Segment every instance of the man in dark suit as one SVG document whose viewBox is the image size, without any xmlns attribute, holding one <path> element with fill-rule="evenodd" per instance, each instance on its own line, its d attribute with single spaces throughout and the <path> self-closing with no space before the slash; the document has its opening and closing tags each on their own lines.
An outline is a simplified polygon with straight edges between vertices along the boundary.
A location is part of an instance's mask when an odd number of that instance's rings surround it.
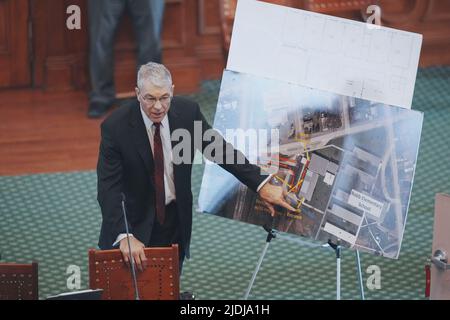
<svg viewBox="0 0 450 320">
<path fill-rule="evenodd" d="M 261 175 L 260 168 L 249 163 L 243 155 L 228 144 L 222 144 L 223 140 L 217 131 L 214 139 L 195 144 L 194 127 L 200 124 L 202 136 L 210 127 L 201 113 L 197 103 L 181 97 L 173 97 L 174 88 L 170 73 L 163 65 L 156 63 L 149 63 L 140 67 L 136 92 L 138 103 L 134 106 L 120 108 L 111 114 L 101 125 L 101 142 L 97 169 L 98 181 L 98 198 L 103 218 L 99 242 L 100 249 L 109 249 L 119 246 L 126 263 L 130 259 L 123 215 L 121 208 L 121 193 L 125 193 L 129 227 L 131 235 L 130 244 L 133 258 L 140 270 L 145 269 L 146 261 L 143 248 L 149 246 L 169 246 L 175 243 L 180 247 L 180 267 L 186 255 L 189 259 L 189 246 L 191 237 L 192 217 L 191 170 L 196 148 L 202 152 L 213 143 L 217 145 L 218 153 L 203 154 L 214 161 L 219 162 L 222 167 L 234 175 L 262 198 L 274 215 L 273 205 L 279 205 L 291 210 L 296 210 L 284 201 L 281 187 L 269 184 L 267 175 Z M 184 132 L 193 137 L 187 144 L 183 141 L 185 147 L 179 154 L 174 152 L 177 142 L 170 140 L 173 132 Z M 231 164 L 221 161 L 231 150 L 234 160 L 240 156 L 244 161 L 240 164 Z"/>
</svg>

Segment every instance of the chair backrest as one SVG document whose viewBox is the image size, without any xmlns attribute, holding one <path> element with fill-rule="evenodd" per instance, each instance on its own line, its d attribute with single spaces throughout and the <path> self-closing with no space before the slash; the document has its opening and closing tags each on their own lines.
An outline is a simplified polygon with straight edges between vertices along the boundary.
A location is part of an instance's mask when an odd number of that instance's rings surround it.
<svg viewBox="0 0 450 320">
<path fill-rule="evenodd" d="M 38 300 L 38 263 L 34 262 L 30 264 L 0 263 L 0 300 Z"/>
<path fill-rule="evenodd" d="M 136 273 L 139 293 L 141 300 L 179 300 L 179 266 L 178 245 L 172 245 L 172 247 L 150 248 L 144 248 L 145 254 L 148 260 L 147 268 L 143 273 L 136 269 Z M 91 289 L 103 289 L 102 300 L 130 300 L 134 299 L 134 288 L 130 268 L 125 265 L 120 250 L 89 250 L 89 281 Z"/>
</svg>

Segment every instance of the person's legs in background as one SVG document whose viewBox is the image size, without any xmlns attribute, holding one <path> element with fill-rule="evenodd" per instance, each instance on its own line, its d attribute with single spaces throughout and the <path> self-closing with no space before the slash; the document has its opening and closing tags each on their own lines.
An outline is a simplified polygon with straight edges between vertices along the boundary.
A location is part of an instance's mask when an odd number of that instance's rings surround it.
<svg viewBox="0 0 450 320">
<path fill-rule="evenodd" d="M 89 99 L 89 104 L 88 117 L 97 118 L 105 114 L 109 107 L 113 104 L 115 99 L 114 76 L 114 66 L 113 62 L 114 56 L 114 42 L 116 31 L 125 8 L 126 0 L 88 0 L 89 31 L 90 41 L 89 54 L 90 76 L 92 89 Z"/>
<path fill-rule="evenodd" d="M 165 0 L 128 0 L 128 6 L 132 21 L 136 39 L 138 55 L 137 58 L 137 68 L 151 61 L 153 62 L 162 63 L 162 41 L 161 39 Z"/>
</svg>

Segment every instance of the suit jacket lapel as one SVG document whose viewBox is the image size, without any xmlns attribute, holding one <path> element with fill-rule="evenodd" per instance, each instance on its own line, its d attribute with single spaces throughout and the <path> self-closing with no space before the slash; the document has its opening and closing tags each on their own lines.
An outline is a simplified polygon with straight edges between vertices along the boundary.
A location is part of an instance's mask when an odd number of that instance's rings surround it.
<svg viewBox="0 0 450 320">
<path fill-rule="evenodd" d="M 139 154 L 143 161 L 147 171 L 150 177 L 153 184 L 153 179 L 154 165 L 151 147 L 149 140 L 148 134 L 141 114 L 139 103 L 137 106 L 133 105 L 132 107 L 133 109 L 131 115 L 130 124 L 132 128 L 133 138 L 134 142 Z"/>
</svg>

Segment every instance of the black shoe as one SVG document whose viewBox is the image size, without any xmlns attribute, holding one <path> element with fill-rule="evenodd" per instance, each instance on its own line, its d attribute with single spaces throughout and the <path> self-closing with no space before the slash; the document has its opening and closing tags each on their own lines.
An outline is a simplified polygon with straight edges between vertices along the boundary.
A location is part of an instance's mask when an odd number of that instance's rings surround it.
<svg viewBox="0 0 450 320">
<path fill-rule="evenodd" d="M 88 118 L 99 118 L 103 116 L 108 110 L 110 106 L 108 105 L 96 102 L 89 104 L 89 109 L 87 114 Z"/>
<path fill-rule="evenodd" d="M 187 292 L 180 292 L 179 299 L 180 300 L 195 300 L 195 294 L 194 296 L 193 292 L 185 291 Z"/>
</svg>

